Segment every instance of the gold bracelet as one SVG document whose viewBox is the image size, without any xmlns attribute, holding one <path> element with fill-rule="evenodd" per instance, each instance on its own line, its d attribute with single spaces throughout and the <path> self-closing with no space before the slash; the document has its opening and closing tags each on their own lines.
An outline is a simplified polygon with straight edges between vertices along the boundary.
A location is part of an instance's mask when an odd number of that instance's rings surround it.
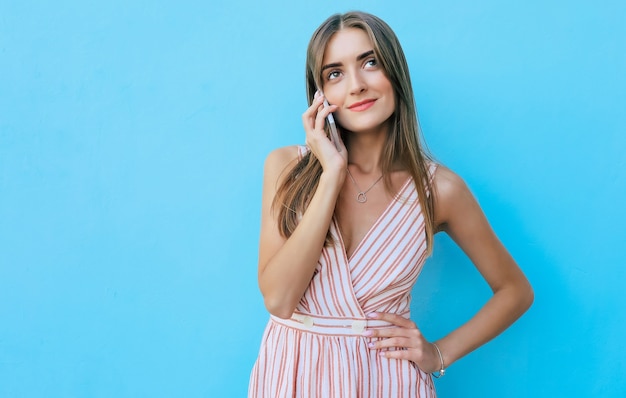
<svg viewBox="0 0 626 398">
<path fill-rule="evenodd" d="M 439 356 L 441 365 L 437 375 L 435 371 L 431 374 L 436 378 L 439 378 L 445 375 L 445 366 L 442 354 L 439 348 L 436 343 L 431 343 L 435 348 Z"/>
</svg>

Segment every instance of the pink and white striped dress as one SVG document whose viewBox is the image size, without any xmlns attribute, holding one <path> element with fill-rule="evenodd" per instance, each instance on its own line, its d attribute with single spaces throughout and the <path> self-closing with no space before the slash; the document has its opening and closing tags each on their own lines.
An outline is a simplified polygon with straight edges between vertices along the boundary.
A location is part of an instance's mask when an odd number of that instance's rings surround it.
<svg viewBox="0 0 626 398">
<path fill-rule="evenodd" d="M 361 335 L 365 328 L 390 327 L 385 321 L 367 319 L 366 314 L 377 311 L 394 313 L 410 318 L 410 293 L 426 259 L 426 244 L 423 215 L 413 180 L 409 179 L 359 244 L 350 258 L 346 257 L 346 251 L 336 220 L 331 221 L 330 230 L 337 245 L 323 248 L 314 276 L 291 319 L 286 320 L 271 316 L 263 337 L 259 355 L 251 374 L 248 396 L 258 398 L 338 398 L 409 397 L 431 398 L 436 396 L 432 378 L 410 361 L 384 358 L 366 346 L 372 339 Z M 431 174 L 436 166 L 432 165 Z"/>
</svg>

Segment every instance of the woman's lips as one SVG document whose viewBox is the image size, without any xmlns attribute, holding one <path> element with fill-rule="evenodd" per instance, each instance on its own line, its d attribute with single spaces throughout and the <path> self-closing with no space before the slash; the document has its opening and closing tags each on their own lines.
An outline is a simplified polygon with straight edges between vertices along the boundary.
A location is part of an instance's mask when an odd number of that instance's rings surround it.
<svg viewBox="0 0 626 398">
<path fill-rule="evenodd" d="M 374 99 L 369 99 L 367 100 L 361 101 L 351 105 L 347 108 L 353 111 L 360 112 L 368 109 L 372 106 L 373 106 L 376 100 Z"/>
</svg>

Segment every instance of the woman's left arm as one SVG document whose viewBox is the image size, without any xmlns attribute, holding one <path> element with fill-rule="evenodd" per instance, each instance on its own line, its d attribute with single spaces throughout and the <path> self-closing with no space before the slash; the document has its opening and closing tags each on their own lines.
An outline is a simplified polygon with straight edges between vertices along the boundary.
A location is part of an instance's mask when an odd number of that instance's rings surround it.
<svg viewBox="0 0 626 398">
<path fill-rule="evenodd" d="M 499 334 L 519 318 L 530 306 L 534 298 L 533 291 L 528 281 L 512 257 L 494 233 L 478 203 L 463 180 L 449 169 L 439 165 L 434 177 L 435 205 L 435 223 L 437 230 L 446 232 L 468 256 L 491 288 L 494 294 L 486 303 L 469 321 L 436 342 L 441 352 L 446 367 Z M 441 368 L 439 355 L 435 347 L 426 340 L 415 323 L 398 315 L 386 313 L 378 313 L 369 315 L 392 323 L 398 328 L 372 330 L 366 331 L 366 336 L 384 338 L 370 345 L 372 349 L 398 347 L 404 350 L 381 351 L 381 355 L 391 358 L 412 360 L 425 372 L 435 372 Z"/>
<path fill-rule="evenodd" d="M 533 291 L 528 281 L 512 257 L 494 233 L 478 203 L 463 180 L 449 169 L 439 165 L 434 177 L 435 202 L 435 224 L 438 230 L 446 232 L 468 256 L 493 291 L 493 295 L 479 311 L 466 323 L 437 342 L 447 366 L 498 335 L 520 317 L 532 304 L 534 297 Z"/>
</svg>

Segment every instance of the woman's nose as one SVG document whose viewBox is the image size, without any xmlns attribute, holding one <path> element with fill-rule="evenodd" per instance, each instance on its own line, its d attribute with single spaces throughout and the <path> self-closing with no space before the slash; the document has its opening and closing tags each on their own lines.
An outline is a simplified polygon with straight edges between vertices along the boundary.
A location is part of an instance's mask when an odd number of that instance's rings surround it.
<svg viewBox="0 0 626 398">
<path fill-rule="evenodd" d="M 367 89 L 367 85 L 365 80 L 358 71 L 356 72 L 351 74 L 350 81 L 350 93 L 353 94 L 357 94 L 361 93 Z"/>
</svg>

